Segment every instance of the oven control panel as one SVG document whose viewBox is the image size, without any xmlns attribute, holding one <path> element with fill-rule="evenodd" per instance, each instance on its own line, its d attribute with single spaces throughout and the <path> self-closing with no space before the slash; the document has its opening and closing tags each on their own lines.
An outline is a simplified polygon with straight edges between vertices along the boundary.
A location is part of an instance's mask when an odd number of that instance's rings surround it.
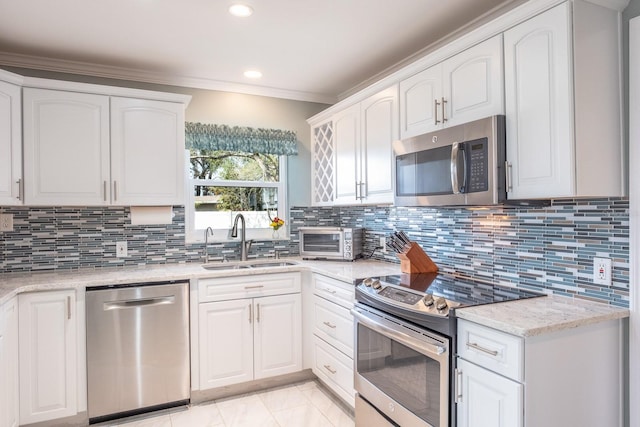
<svg viewBox="0 0 640 427">
<path fill-rule="evenodd" d="M 359 290 L 379 300 L 405 308 L 414 311 L 438 316 L 447 317 L 449 313 L 449 309 L 458 307 L 460 304 L 448 300 L 443 297 L 434 295 L 405 288 L 401 286 L 386 283 L 374 278 L 367 278 L 357 285 Z"/>
</svg>

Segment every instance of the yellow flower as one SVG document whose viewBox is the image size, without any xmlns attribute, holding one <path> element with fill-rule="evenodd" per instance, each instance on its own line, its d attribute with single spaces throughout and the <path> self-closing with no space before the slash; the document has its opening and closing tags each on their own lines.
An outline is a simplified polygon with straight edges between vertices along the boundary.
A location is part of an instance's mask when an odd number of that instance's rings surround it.
<svg viewBox="0 0 640 427">
<path fill-rule="evenodd" d="M 275 217 L 275 219 L 274 217 L 269 225 L 271 227 L 275 230 L 277 230 L 284 225 L 285 221 L 277 217 Z"/>
</svg>

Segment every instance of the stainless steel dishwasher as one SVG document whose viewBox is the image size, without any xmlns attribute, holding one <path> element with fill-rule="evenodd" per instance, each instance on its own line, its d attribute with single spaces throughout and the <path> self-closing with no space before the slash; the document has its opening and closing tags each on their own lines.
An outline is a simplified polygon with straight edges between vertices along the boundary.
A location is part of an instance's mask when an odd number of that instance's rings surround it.
<svg viewBox="0 0 640 427">
<path fill-rule="evenodd" d="M 129 285 L 123 285 L 86 288 L 88 413 L 90 424 L 160 409 L 187 404 L 190 398 L 189 325 L 188 282 L 163 282 Z"/>
</svg>

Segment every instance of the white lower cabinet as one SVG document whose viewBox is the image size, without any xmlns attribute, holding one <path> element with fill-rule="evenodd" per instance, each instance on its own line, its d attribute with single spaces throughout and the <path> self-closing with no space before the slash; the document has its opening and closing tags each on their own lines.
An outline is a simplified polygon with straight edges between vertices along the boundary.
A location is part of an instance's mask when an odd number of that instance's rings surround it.
<svg viewBox="0 0 640 427">
<path fill-rule="evenodd" d="M 623 423 L 622 407 L 620 403 L 623 399 L 623 324 L 621 320 L 613 320 L 525 337 L 516 336 L 465 320 L 458 319 L 458 332 L 456 377 L 453 382 L 455 389 L 458 427 L 493 427 L 497 426 L 520 427 L 563 427 L 570 426 L 593 427 L 621 427 Z"/>
<path fill-rule="evenodd" d="M 199 284 L 200 288 L 213 286 L 216 280 L 228 287 L 229 295 L 235 298 L 244 291 L 253 297 L 224 300 L 226 296 L 223 292 L 215 296 L 221 300 L 199 304 L 199 389 L 203 390 L 296 372 L 302 370 L 301 302 L 299 273 L 277 275 L 283 283 L 290 284 L 292 278 L 297 285 L 294 289 L 296 293 L 268 296 L 259 296 L 264 292 L 269 292 L 268 288 L 261 284 L 261 277 L 243 277 L 205 280 Z M 278 280 L 265 275 L 266 283 L 276 283 L 276 288 Z M 235 281 L 235 286 L 229 282 Z"/>
<path fill-rule="evenodd" d="M 351 406 L 355 408 L 354 373 L 353 369 L 354 347 L 354 322 L 350 310 L 353 306 L 354 298 L 354 288 L 352 284 L 344 282 L 318 274 L 313 274 L 311 282 L 313 297 L 308 308 L 312 310 L 312 316 L 306 317 L 312 326 L 306 331 L 313 336 L 309 343 L 313 349 L 313 356 L 312 370 L 319 379 L 338 396 Z"/>
<path fill-rule="evenodd" d="M 19 424 L 19 401 L 18 342 L 18 307 L 17 298 L 14 298 L 0 306 L 0 378 L 3 378 L 0 382 L 0 427 L 17 427 Z"/>
<path fill-rule="evenodd" d="M 72 290 L 64 290 L 19 294 L 19 332 L 20 424 L 31 424 L 76 415 L 78 407 L 77 378 L 78 371 L 77 360 L 77 331 L 79 320 L 76 311 L 76 292 Z"/>
<path fill-rule="evenodd" d="M 460 393 L 462 397 L 458 402 L 458 425 L 472 427 L 494 427 L 498 426 L 523 427 L 522 407 L 523 397 L 523 385 L 486 369 L 460 359 L 457 366 L 460 373 L 461 388 Z"/>
</svg>

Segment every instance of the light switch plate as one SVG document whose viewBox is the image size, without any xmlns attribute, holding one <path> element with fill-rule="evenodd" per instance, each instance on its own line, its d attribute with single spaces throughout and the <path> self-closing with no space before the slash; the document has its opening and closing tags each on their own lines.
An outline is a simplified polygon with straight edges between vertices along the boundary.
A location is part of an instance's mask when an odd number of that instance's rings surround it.
<svg viewBox="0 0 640 427">
<path fill-rule="evenodd" d="M 13 214 L 0 214 L 0 231 L 13 231 Z"/>
<path fill-rule="evenodd" d="M 379 245 L 382 249 L 382 252 L 385 253 L 387 252 L 386 242 L 386 238 L 385 236 L 381 236 L 379 241 Z"/>
<path fill-rule="evenodd" d="M 123 242 L 116 242 L 116 257 L 120 258 L 123 257 L 127 257 L 128 255 L 127 242 L 125 241 Z"/>
</svg>

